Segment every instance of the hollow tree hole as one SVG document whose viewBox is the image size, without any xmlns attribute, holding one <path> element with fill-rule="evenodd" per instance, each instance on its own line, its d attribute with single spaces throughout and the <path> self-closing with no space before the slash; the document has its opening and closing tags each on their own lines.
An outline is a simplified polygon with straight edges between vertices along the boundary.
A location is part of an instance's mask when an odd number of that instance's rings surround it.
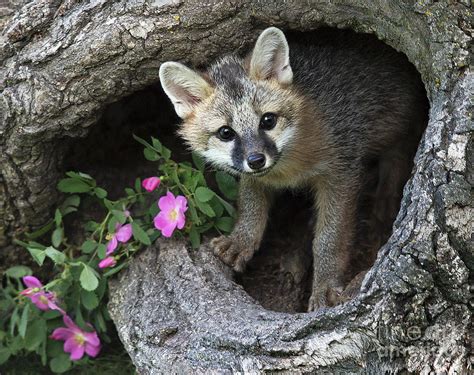
<svg viewBox="0 0 474 375">
<path fill-rule="evenodd" d="M 92 127 L 88 136 L 67 146 L 68 150 L 64 163 L 65 170 L 79 170 L 93 175 L 101 186 L 106 187 L 112 198 L 119 196 L 125 187 L 133 185 L 136 176 L 145 177 L 155 173 L 155 165 L 144 159 L 141 145 L 133 140 L 132 133 L 146 139 L 153 135 L 172 151 L 174 160 L 190 160 L 190 154 L 176 134 L 179 121 L 167 97 L 158 83 L 110 105 L 105 109 L 99 121 Z M 287 312 L 301 312 L 306 311 L 312 280 L 312 255 L 311 246 L 315 221 L 312 195 L 309 190 L 281 192 L 274 202 L 266 232 L 261 247 L 249 264 L 246 271 L 235 278 L 250 295 L 268 309 Z M 374 207 L 374 194 L 380 186 L 380 160 L 367 160 L 363 186 L 357 204 L 357 220 L 356 237 L 351 255 L 349 273 L 346 278 L 350 288 L 356 289 L 363 273 L 373 265 L 378 249 L 389 239 L 393 222 L 399 209 L 403 187 L 409 177 L 417 146 L 427 122 L 428 100 L 418 103 L 419 127 L 406 140 L 402 156 L 405 161 L 399 169 L 400 175 L 397 186 L 393 190 L 398 197 L 382 207 Z M 363 45 L 382 54 L 388 53 L 394 55 L 393 64 L 402 64 L 410 71 L 411 77 L 422 85 L 420 75 L 404 56 L 371 35 L 357 34 L 351 31 L 324 28 L 311 33 L 286 33 L 289 41 L 294 40 L 310 44 L 326 45 L 332 48 L 347 48 L 354 45 Z"/>
</svg>

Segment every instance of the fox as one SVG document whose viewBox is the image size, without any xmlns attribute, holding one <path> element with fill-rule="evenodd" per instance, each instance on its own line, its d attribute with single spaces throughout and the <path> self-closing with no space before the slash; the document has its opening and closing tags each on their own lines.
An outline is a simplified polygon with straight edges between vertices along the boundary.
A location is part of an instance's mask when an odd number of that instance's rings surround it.
<svg viewBox="0 0 474 375">
<path fill-rule="evenodd" d="M 392 64 L 398 53 L 375 53 L 368 48 L 346 45 L 342 48 L 287 41 L 284 33 L 276 27 L 269 27 L 260 34 L 251 52 L 243 57 L 233 54 L 221 57 L 204 70 L 194 70 L 179 62 L 170 61 L 162 63 L 159 70 L 160 83 L 182 121 L 177 132 L 190 148 L 212 165 L 239 177 L 238 212 L 236 223 L 230 235 L 214 238 L 211 243 L 214 254 L 235 271 L 242 272 L 261 244 L 273 198 L 278 191 L 308 189 L 313 197 L 316 217 L 312 239 L 313 271 L 311 294 L 308 304 L 308 312 L 334 305 L 349 280 L 350 256 L 354 246 L 357 222 L 357 204 L 369 162 L 375 160 L 379 168 L 373 215 L 383 220 L 384 212 L 393 211 L 406 177 L 422 127 L 419 109 L 423 99 L 423 89 L 404 64 Z"/>
</svg>

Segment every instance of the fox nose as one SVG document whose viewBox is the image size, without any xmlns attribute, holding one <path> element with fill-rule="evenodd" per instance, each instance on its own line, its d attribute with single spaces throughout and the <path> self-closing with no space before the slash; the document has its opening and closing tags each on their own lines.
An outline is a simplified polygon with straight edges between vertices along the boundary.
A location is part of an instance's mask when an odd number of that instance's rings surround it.
<svg viewBox="0 0 474 375">
<path fill-rule="evenodd" d="M 247 162 L 250 168 L 255 170 L 261 168 L 265 165 L 266 161 L 265 155 L 261 153 L 251 153 L 247 158 Z"/>
</svg>

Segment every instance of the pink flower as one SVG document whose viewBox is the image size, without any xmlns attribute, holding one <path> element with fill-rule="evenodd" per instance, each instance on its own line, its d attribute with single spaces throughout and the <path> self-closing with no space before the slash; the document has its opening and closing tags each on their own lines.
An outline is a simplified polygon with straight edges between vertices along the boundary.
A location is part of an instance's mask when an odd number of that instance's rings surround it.
<svg viewBox="0 0 474 375">
<path fill-rule="evenodd" d="M 176 227 L 181 230 L 184 226 L 185 222 L 185 213 L 187 209 L 187 200 L 184 196 L 178 195 L 176 198 L 170 191 L 167 195 L 160 198 L 158 204 L 161 211 L 158 214 L 154 219 L 154 224 L 156 228 L 160 230 L 165 237 L 171 237 Z"/>
<path fill-rule="evenodd" d="M 160 179 L 157 177 L 151 177 L 144 179 L 142 182 L 142 186 L 146 191 L 150 192 L 156 189 L 160 184 Z"/>
<path fill-rule="evenodd" d="M 92 357 L 96 357 L 101 349 L 100 340 L 96 332 L 95 331 L 87 332 L 80 329 L 72 320 L 68 315 L 64 315 L 63 320 L 67 328 L 62 327 L 54 330 L 49 338 L 56 340 L 61 340 L 65 341 L 64 346 L 64 352 L 70 353 L 70 359 L 74 361 L 81 359 L 85 353 Z"/>
<path fill-rule="evenodd" d="M 99 268 L 103 268 L 112 267 L 116 265 L 116 261 L 114 257 L 110 257 L 110 256 L 101 261 L 98 265 Z"/>
<path fill-rule="evenodd" d="M 118 245 L 118 242 L 125 243 L 130 240 L 130 239 L 132 235 L 132 228 L 131 224 L 122 225 L 118 224 L 117 224 L 116 228 L 116 232 L 113 234 L 111 238 L 107 244 L 107 250 L 106 254 L 109 255 L 114 252 Z"/>
<path fill-rule="evenodd" d="M 56 303 L 57 301 L 55 293 L 46 291 L 43 290 L 43 286 L 41 282 L 36 277 L 32 276 L 26 276 L 22 278 L 24 283 L 28 288 L 19 293 L 25 296 L 30 299 L 35 306 L 39 309 L 43 311 L 51 310 L 55 310 L 59 311 L 64 314 L 64 310 L 61 309 Z"/>
</svg>

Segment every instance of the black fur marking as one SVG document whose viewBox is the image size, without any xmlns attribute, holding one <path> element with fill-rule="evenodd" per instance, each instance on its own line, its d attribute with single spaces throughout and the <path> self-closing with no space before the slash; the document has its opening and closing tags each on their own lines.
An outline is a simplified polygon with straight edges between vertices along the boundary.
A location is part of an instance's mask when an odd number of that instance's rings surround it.
<svg viewBox="0 0 474 375">
<path fill-rule="evenodd" d="M 232 161 L 234 165 L 235 168 L 239 170 L 243 168 L 244 154 L 242 147 L 241 137 L 237 134 L 234 140 L 234 146 L 232 150 Z"/>
<path fill-rule="evenodd" d="M 241 62 L 233 58 L 226 58 L 228 59 L 223 59 L 217 63 L 215 67 L 210 72 L 210 77 L 215 83 L 217 87 L 222 87 L 227 94 L 235 98 L 240 98 L 244 96 L 245 89 L 242 80 L 247 76 Z"/>
</svg>

